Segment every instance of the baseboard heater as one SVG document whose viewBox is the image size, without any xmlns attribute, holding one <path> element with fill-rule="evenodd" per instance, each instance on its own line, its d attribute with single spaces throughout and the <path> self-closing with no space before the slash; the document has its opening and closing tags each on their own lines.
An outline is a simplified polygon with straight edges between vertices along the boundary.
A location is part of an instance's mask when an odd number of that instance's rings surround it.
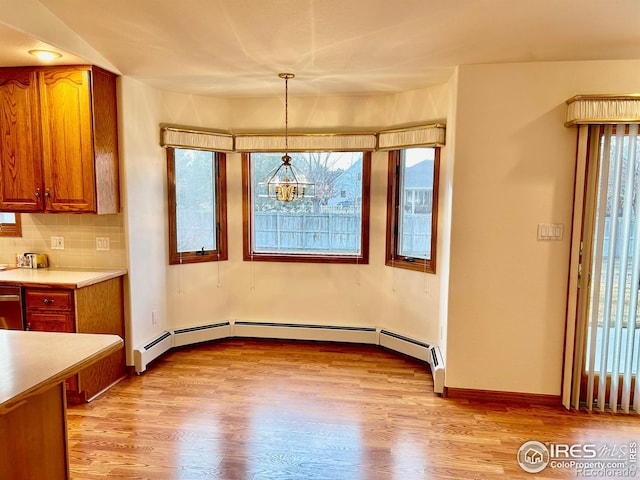
<svg viewBox="0 0 640 480">
<path fill-rule="evenodd" d="M 134 363 L 134 367 L 137 374 L 141 373 L 146 370 L 147 364 L 169 350 L 173 347 L 173 340 L 172 335 L 169 331 L 164 331 L 155 338 L 149 341 L 144 345 L 133 350 Z"/>
<path fill-rule="evenodd" d="M 375 327 L 359 327 L 297 324 L 243 321 L 223 322 L 165 331 L 133 351 L 135 372 L 139 374 L 145 371 L 149 363 L 172 348 L 214 340 L 233 337 L 268 338 L 355 343 L 379 345 L 389 349 L 424 361 L 429 364 L 433 378 L 435 393 L 442 394 L 444 390 L 444 364 L 439 347 L 384 329 L 378 332 Z"/>
<path fill-rule="evenodd" d="M 236 321 L 233 326 L 233 336 L 238 337 L 267 338 L 302 340 L 376 344 L 378 339 L 377 331 L 375 327 L 359 327 L 279 323 L 240 321 Z"/>
<path fill-rule="evenodd" d="M 174 342 L 174 347 L 183 346 L 208 341 L 226 338 L 233 336 L 230 322 L 226 322 L 216 323 L 186 328 L 182 328 L 173 330 Z"/>
<path fill-rule="evenodd" d="M 434 384 L 434 392 L 440 395 L 444 393 L 444 363 L 438 346 L 419 341 L 391 331 L 383 329 L 379 335 L 379 344 L 384 347 L 424 361 L 428 363 L 430 367 Z"/>
<path fill-rule="evenodd" d="M 225 338 L 232 336 L 230 322 L 220 322 L 222 323 L 209 324 L 185 328 L 181 328 L 162 332 L 154 339 L 149 341 L 142 346 L 135 349 L 133 353 L 134 359 L 134 366 L 136 373 L 140 374 L 146 370 L 148 364 L 172 348 L 213 340 Z"/>
</svg>

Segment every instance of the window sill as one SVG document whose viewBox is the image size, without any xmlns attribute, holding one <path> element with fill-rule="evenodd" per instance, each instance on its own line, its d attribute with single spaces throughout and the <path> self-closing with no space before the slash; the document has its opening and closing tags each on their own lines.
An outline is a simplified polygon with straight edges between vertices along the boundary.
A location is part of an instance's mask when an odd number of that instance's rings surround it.
<svg viewBox="0 0 640 480">
<path fill-rule="evenodd" d="M 346 264 L 369 264 L 368 256 L 363 255 L 359 256 L 347 255 L 320 255 L 298 254 L 278 254 L 272 253 L 266 254 L 262 253 L 256 254 L 246 254 L 245 252 L 244 261 L 251 261 L 274 262 L 305 263 L 323 263 Z"/>
<path fill-rule="evenodd" d="M 426 273 L 435 274 L 435 262 L 433 261 L 410 260 L 408 261 L 404 259 L 393 259 L 385 261 L 385 265 L 390 267 L 399 268 Z"/>
<path fill-rule="evenodd" d="M 227 255 L 218 254 L 218 252 L 205 252 L 205 254 L 188 253 L 171 257 L 168 264 L 173 265 L 187 264 L 198 263 L 212 262 L 219 261 L 223 261 L 228 259 Z"/>
</svg>

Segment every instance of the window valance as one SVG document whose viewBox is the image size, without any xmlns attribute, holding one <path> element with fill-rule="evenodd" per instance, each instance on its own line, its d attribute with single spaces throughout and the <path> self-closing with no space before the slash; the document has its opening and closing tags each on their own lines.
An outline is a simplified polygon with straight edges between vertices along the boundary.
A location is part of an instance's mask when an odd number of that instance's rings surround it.
<svg viewBox="0 0 640 480">
<path fill-rule="evenodd" d="M 289 152 L 311 151 L 361 151 L 390 150 L 418 146 L 445 146 L 446 125 L 437 123 L 433 124 L 385 130 L 375 133 L 293 133 L 288 135 Z M 224 152 L 282 152 L 285 144 L 285 135 L 280 133 L 274 134 L 267 133 L 251 134 L 232 134 L 228 132 L 212 131 L 161 125 L 161 146 L 168 147 L 188 148 Z"/>
<path fill-rule="evenodd" d="M 397 129 L 386 130 L 378 133 L 378 150 L 392 150 L 409 147 L 426 146 L 445 146 L 445 141 L 446 129 L 444 125 L 440 124 L 427 125 Z"/>
<path fill-rule="evenodd" d="M 177 147 L 224 152 L 232 152 L 234 149 L 234 140 L 232 134 L 202 130 L 194 130 L 175 127 L 161 127 L 161 146 L 166 147 Z"/>
<path fill-rule="evenodd" d="M 334 133 L 330 134 L 288 134 L 288 141 L 289 151 L 294 152 L 299 151 L 371 151 L 376 149 L 376 135 L 372 133 L 357 133 L 351 134 Z M 280 134 L 237 134 L 235 138 L 235 150 L 239 152 L 281 152 L 285 144 L 285 136 Z"/>
<path fill-rule="evenodd" d="M 581 95 L 575 96 L 566 101 L 568 106 L 565 126 L 571 126 L 583 124 L 637 123 L 640 123 L 640 95 L 636 94 L 631 94 L 627 95 Z"/>
</svg>

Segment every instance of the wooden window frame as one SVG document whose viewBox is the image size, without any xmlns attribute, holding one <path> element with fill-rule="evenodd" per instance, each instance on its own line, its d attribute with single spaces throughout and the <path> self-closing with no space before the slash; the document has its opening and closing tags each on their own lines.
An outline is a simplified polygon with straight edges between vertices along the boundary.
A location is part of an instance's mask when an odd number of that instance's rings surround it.
<svg viewBox="0 0 640 480">
<path fill-rule="evenodd" d="M 21 237 L 22 235 L 21 222 L 21 218 L 19 213 L 15 213 L 15 223 L 0 223 L 0 237 L 4 236 L 5 237 Z"/>
<path fill-rule="evenodd" d="M 243 216 L 243 260 L 248 261 L 310 263 L 359 264 L 369 264 L 370 196 L 371 172 L 371 152 L 363 151 L 362 172 L 362 207 L 361 242 L 360 255 L 321 254 L 277 253 L 259 253 L 253 252 L 252 237 L 252 215 L 253 195 L 250 178 L 251 174 L 250 165 L 251 153 L 242 153 Z"/>
<path fill-rule="evenodd" d="M 216 205 L 216 249 L 202 252 L 186 252 L 178 253 L 177 248 L 176 209 L 175 174 L 175 147 L 167 147 L 168 204 L 169 236 L 169 265 L 219 261 L 228 259 L 227 224 L 226 162 L 226 154 L 221 152 L 213 152 L 214 158 L 216 175 L 214 184 Z"/>
<path fill-rule="evenodd" d="M 434 164 L 432 210 L 430 259 L 426 260 L 418 258 L 402 256 L 398 255 L 398 236 L 399 228 L 398 223 L 400 203 L 400 182 L 401 150 L 390 150 L 388 156 L 388 179 L 387 202 L 386 245 L 385 265 L 388 266 L 435 274 L 436 270 L 437 248 L 437 230 L 440 162 L 440 154 L 441 148 L 436 146 L 434 150 Z"/>
</svg>

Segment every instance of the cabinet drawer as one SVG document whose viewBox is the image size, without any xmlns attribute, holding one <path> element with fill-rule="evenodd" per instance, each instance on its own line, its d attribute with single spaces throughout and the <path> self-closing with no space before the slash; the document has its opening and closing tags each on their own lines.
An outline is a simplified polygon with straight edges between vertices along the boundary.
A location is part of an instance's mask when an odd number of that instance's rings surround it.
<svg viewBox="0 0 640 480">
<path fill-rule="evenodd" d="M 70 290 L 49 290 L 45 289 L 41 290 L 37 290 L 27 289 L 25 293 L 25 301 L 27 311 L 32 310 L 63 311 L 73 311 L 73 292 Z"/>
<path fill-rule="evenodd" d="M 61 332 L 74 332 L 74 318 L 72 313 L 55 313 L 33 312 L 27 312 L 26 319 L 26 324 L 27 330 L 36 331 Z"/>
</svg>

